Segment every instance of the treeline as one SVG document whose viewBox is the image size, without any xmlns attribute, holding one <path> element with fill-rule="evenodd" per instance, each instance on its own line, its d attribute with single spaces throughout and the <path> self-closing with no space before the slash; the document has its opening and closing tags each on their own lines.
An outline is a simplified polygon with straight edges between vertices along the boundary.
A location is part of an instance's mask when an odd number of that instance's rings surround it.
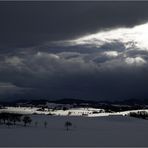
<svg viewBox="0 0 148 148">
<path fill-rule="evenodd" d="M 16 125 L 16 123 L 23 123 L 24 126 L 26 126 L 32 122 L 32 120 L 30 116 L 26 115 L 19 114 L 15 113 L 0 113 L 0 124 L 4 124 L 8 126 Z"/>
<path fill-rule="evenodd" d="M 0 113 L 0 125 L 5 125 L 9 127 L 17 125 L 21 125 L 26 127 L 26 126 L 31 124 L 32 120 L 32 118 L 30 116 L 21 114 L 13 113 L 6 113 L 2 112 L 4 113 Z M 66 121 L 64 125 L 65 126 L 67 131 L 69 131 L 69 130 L 72 125 L 73 124 L 69 121 Z M 47 128 L 48 123 L 49 122 L 45 121 L 43 123 L 44 128 Z M 34 123 L 34 126 L 38 127 L 36 126 L 38 126 L 38 122 L 36 120 Z"/>
<path fill-rule="evenodd" d="M 139 111 L 137 112 L 131 112 L 130 111 L 129 116 L 137 118 L 146 119 L 148 118 L 148 113 L 145 111 Z"/>
</svg>

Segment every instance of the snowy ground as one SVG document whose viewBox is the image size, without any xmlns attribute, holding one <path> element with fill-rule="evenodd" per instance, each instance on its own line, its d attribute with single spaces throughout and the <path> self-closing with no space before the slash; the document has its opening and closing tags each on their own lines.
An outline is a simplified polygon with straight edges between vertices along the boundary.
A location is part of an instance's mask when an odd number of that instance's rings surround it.
<svg viewBox="0 0 148 148">
<path fill-rule="evenodd" d="M 94 110 L 97 114 L 101 112 L 100 111 L 104 112 L 104 110 L 103 109 L 87 108 L 71 108 L 67 110 L 59 110 L 45 109 L 45 111 L 39 111 L 40 108 L 32 107 L 7 107 L 3 109 L 0 109 L 0 112 L 8 112 L 15 113 L 30 114 L 50 114 L 64 116 L 70 115 L 73 116 L 81 116 L 83 115 L 87 116 L 91 116 L 93 114 Z"/>
<path fill-rule="evenodd" d="M 31 107 L 7 107 L 4 109 L 0 109 L 0 112 L 8 112 L 13 113 L 30 114 L 43 114 L 47 115 L 50 114 L 58 116 L 68 116 L 66 115 L 75 116 L 79 116 L 96 117 L 104 116 L 115 115 L 127 115 L 131 112 L 145 111 L 148 112 L 148 109 L 138 110 L 134 110 L 126 111 L 111 113 L 106 113 L 104 109 L 88 108 L 71 108 L 67 110 L 59 110 L 45 109 L 45 111 L 37 111 L 41 108 Z"/>
<path fill-rule="evenodd" d="M 135 147 L 137 146 L 141 147 L 144 146 L 148 146 L 148 139 L 147 141 L 148 133 L 148 120 L 143 120 L 125 116 L 110 116 L 90 118 L 86 117 L 62 116 L 35 115 L 34 115 L 31 115 L 33 120 L 32 124 L 28 127 L 17 126 L 9 128 L 3 125 L 0 125 L 0 147 L 7 146 L 15 147 L 26 146 L 42 147 L 45 146 L 63 146 L 71 147 L 75 146 L 80 147 L 84 146 L 84 147 L 88 146 L 92 147 L 93 146 L 110 146 L 115 147 L 123 146 L 121 147 L 131 146 Z M 66 120 L 72 121 L 73 125 L 70 131 L 66 131 L 64 124 Z M 48 122 L 48 126 L 46 129 L 44 126 L 44 121 Z M 37 126 L 35 126 L 35 121 L 39 122 Z"/>
</svg>

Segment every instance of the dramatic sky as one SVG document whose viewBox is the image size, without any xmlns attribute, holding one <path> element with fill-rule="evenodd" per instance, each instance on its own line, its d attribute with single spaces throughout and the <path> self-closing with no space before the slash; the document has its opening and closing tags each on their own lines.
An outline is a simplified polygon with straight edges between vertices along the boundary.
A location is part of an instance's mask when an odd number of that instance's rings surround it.
<svg viewBox="0 0 148 148">
<path fill-rule="evenodd" d="M 142 99 L 148 99 L 148 2 L 81 2 L 67 2 L 50 1 L 46 2 L 0 2 L 0 100 L 27 99 L 49 99 L 72 98 L 95 100 L 120 100 L 133 98 Z"/>
</svg>

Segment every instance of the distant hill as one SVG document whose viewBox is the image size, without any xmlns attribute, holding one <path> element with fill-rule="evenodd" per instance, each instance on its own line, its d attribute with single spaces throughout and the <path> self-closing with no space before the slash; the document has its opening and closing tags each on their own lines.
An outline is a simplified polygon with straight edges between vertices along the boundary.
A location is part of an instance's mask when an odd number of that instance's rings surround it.
<svg viewBox="0 0 148 148">
<path fill-rule="evenodd" d="M 113 105 L 128 105 L 132 106 L 137 105 L 148 105 L 148 98 L 147 100 L 141 99 L 142 100 L 138 99 L 131 99 L 120 101 L 102 101 L 86 100 L 70 98 L 62 98 L 64 99 L 54 100 L 42 99 L 38 100 L 30 99 L 22 99 L 21 101 L 21 99 L 13 101 L 6 102 L 4 101 L 0 101 L 0 105 L 7 105 L 12 106 L 20 104 L 26 104 L 39 105 L 43 105 L 47 103 L 48 102 L 60 104 L 75 104 L 79 105 L 82 104 L 86 104 L 94 106 L 100 106 L 104 105 L 108 106 Z"/>
</svg>

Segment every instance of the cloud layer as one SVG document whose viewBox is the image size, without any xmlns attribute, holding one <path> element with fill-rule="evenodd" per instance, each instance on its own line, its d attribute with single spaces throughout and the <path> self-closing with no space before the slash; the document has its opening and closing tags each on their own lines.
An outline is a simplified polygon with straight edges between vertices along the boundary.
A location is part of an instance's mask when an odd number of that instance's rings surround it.
<svg viewBox="0 0 148 148">
<path fill-rule="evenodd" d="M 97 99 L 101 100 L 138 98 L 147 98 L 148 94 L 147 90 L 148 84 L 148 63 L 148 52 L 146 44 L 140 45 L 145 39 L 141 41 L 133 37 L 137 35 L 134 29 L 139 27 L 138 25 L 137 27 L 125 29 L 119 28 L 115 30 L 111 30 L 106 32 L 102 32 L 75 40 L 74 44 L 67 44 L 68 41 L 64 42 L 60 41 L 61 45 L 57 44 L 53 47 L 48 46 L 48 50 L 38 50 L 38 47 L 29 49 L 25 48 L 16 53 L 15 52 L 8 55 L 3 55 L 3 60 L 0 61 L 0 82 L 3 84 L 12 84 L 7 88 L 14 90 L 15 88 L 15 97 L 21 97 L 26 98 L 30 97 L 35 98 L 51 98 L 49 99 L 68 97 L 88 99 Z M 115 37 L 107 34 L 113 34 L 116 32 L 117 37 L 113 38 Z M 55 53 L 51 52 L 50 48 L 54 48 L 56 52 Z M 68 51 L 59 50 L 63 48 L 68 48 Z M 146 30 L 148 29 L 148 25 L 144 23 L 144 27 L 146 25 Z M 0 91 L 5 93 L 5 88 Z M 131 35 L 133 39 L 126 37 Z M 126 31 L 130 31 L 131 32 L 127 35 Z M 83 45 L 82 47 L 81 43 L 84 39 Z M 85 49 L 85 52 L 80 51 Z M 130 42 L 132 44 L 126 45 Z M 99 42 L 102 42 L 101 46 Z M 123 31 L 121 34 L 121 30 Z M 138 44 L 134 44 L 136 42 Z M 124 37 L 126 40 L 125 42 Z"/>
<path fill-rule="evenodd" d="M 76 98 L 98 100 L 115 100 L 135 98 L 142 99 L 148 99 L 148 42 L 148 23 L 145 22 L 148 20 L 148 2 L 89 2 L 29 2 L 31 3 L 25 2 L 0 2 L 0 17 L 1 21 L 0 26 L 0 100 L 21 99 L 21 98 L 28 99 L 49 99 L 72 98 Z"/>
</svg>

